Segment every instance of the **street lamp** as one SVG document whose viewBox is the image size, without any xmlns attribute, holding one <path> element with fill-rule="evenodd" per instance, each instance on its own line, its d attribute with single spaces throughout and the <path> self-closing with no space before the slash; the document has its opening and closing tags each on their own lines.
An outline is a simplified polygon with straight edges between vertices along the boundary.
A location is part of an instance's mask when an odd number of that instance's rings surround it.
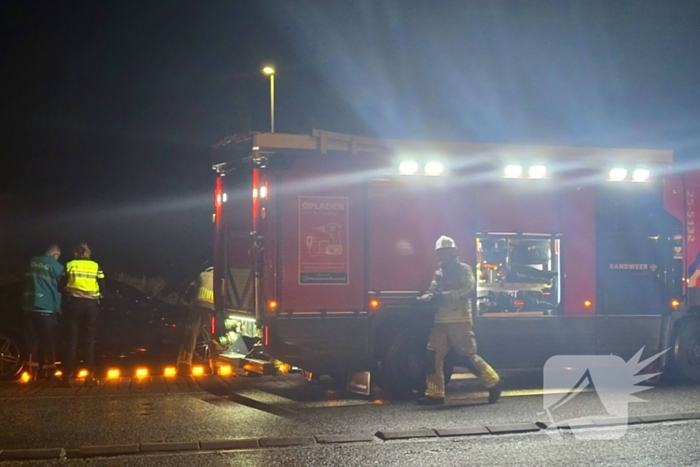
<svg viewBox="0 0 700 467">
<path fill-rule="evenodd" d="M 271 125 L 271 133 L 274 133 L 274 84 L 275 70 L 272 66 L 267 66 L 262 69 L 264 74 L 270 76 L 270 103 Z"/>
</svg>

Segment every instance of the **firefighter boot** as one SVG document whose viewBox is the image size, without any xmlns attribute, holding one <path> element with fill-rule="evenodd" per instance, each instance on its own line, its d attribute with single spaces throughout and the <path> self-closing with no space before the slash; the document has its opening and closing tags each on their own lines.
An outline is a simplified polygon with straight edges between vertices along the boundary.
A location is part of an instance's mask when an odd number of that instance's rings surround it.
<svg viewBox="0 0 700 467">
<path fill-rule="evenodd" d="M 181 363 L 177 365 L 177 375 L 180 376 L 189 376 L 191 373 L 191 365 Z"/>
<path fill-rule="evenodd" d="M 493 404 L 497 402 L 500 398 L 502 390 L 502 385 L 500 381 L 494 386 L 488 389 L 489 392 L 488 399 L 489 404 Z"/>
</svg>

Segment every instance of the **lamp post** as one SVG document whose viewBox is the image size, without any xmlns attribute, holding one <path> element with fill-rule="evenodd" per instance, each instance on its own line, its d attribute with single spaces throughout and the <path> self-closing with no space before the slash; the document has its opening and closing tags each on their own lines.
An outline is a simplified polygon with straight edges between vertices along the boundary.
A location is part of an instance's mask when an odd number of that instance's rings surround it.
<svg viewBox="0 0 700 467">
<path fill-rule="evenodd" d="M 275 70 L 272 66 L 267 66 L 262 69 L 264 74 L 270 76 L 270 104 L 271 126 L 271 133 L 274 133 L 274 86 Z"/>
</svg>

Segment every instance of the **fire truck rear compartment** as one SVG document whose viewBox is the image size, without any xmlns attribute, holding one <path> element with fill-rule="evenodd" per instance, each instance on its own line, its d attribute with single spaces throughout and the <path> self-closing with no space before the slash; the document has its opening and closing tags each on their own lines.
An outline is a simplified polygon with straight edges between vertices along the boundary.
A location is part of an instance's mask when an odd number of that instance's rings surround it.
<svg viewBox="0 0 700 467">
<path fill-rule="evenodd" d="M 455 237 L 462 261 L 473 266 L 478 286 L 472 309 L 480 354 L 496 368 L 541 368 L 551 355 L 615 353 L 626 360 L 645 345 L 644 358 L 668 345 L 667 334 L 674 324 L 669 319 L 671 299 L 682 296 L 683 264 L 672 259 L 679 222 L 667 213 L 656 183 L 618 183 L 614 189 L 627 190 L 627 196 L 599 189 L 611 183 L 561 184 L 555 190 L 548 180 L 495 180 L 447 185 L 443 178 L 364 177 L 348 153 L 325 153 L 323 148 L 333 134 L 299 140 L 308 149 L 291 151 L 288 159 L 276 141 L 267 169 L 259 168 L 267 199 L 254 205 L 265 250 L 260 293 L 261 325 L 267 334 L 267 351 L 311 372 L 334 374 L 365 370 L 383 370 L 388 349 L 400 347 L 408 334 L 415 340 L 405 348 L 424 349 L 429 325 L 424 310 L 417 309 L 415 298 L 424 292 L 437 265 L 432 247 L 438 235 Z M 299 209 L 305 201 L 347 206 L 346 224 L 333 222 L 332 228 L 306 224 Z M 346 264 L 331 261 L 331 268 L 299 257 L 306 247 L 311 255 L 323 251 L 339 255 L 348 253 Z M 346 245 L 336 237 L 345 227 Z M 315 151 L 312 139 L 318 137 L 322 148 Z M 307 233 L 309 226 L 319 234 Z M 405 360 L 397 363 L 415 367 Z M 255 139 L 262 143 L 268 135 Z M 285 163 L 275 166 L 275 158 Z"/>
</svg>

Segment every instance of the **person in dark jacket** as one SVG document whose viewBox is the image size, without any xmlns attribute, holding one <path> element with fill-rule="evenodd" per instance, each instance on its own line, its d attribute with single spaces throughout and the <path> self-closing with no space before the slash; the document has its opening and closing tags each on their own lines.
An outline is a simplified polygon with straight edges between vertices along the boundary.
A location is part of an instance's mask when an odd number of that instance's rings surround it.
<svg viewBox="0 0 700 467">
<path fill-rule="evenodd" d="M 56 245 L 51 245 L 44 255 L 32 258 L 27 273 L 22 302 L 24 330 L 28 351 L 28 359 L 27 364 L 33 379 L 40 377 L 49 378 L 54 376 L 56 365 L 56 350 L 57 318 L 61 305 L 61 295 L 59 291 L 59 284 L 65 268 L 58 262 L 62 250 Z"/>
</svg>

